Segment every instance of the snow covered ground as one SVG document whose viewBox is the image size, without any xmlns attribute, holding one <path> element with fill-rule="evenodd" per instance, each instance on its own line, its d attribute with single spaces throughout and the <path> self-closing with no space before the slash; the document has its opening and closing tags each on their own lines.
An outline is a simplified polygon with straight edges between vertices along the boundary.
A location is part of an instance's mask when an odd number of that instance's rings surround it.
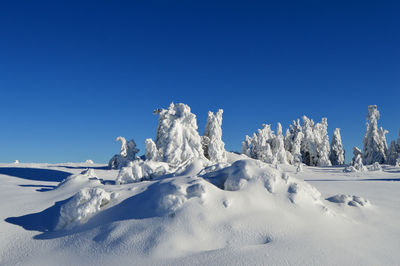
<svg viewBox="0 0 400 266">
<path fill-rule="evenodd" d="M 398 265 L 400 259 L 400 167 L 384 166 L 382 171 L 375 171 L 343 173 L 344 167 L 303 167 L 302 171 L 297 172 L 297 166 L 281 165 L 277 168 L 246 157 L 228 153 L 228 162 L 204 168 L 201 161 L 195 161 L 173 174 L 168 174 L 146 181 L 124 184 L 115 184 L 119 170 L 108 170 L 106 165 L 87 163 L 41 164 L 0 164 L 0 265 L 176 265 L 180 264 L 193 265 Z"/>
</svg>

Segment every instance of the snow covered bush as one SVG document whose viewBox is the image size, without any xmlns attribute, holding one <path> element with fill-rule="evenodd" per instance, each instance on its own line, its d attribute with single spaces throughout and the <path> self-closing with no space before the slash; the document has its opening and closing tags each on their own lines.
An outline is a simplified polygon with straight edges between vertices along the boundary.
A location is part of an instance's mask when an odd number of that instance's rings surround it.
<svg viewBox="0 0 400 266">
<path fill-rule="evenodd" d="M 222 140 L 222 118 L 223 110 L 219 109 L 215 114 L 210 111 L 208 113 L 208 117 L 203 138 L 202 139 L 202 144 L 204 152 L 206 158 L 213 162 L 226 162 L 227 159 L 223 141 Z"/>
<path fill-rule="evenodd" d="M 116 192 L 110 193 L 101 188 L 85 188 L 82 189 L 60 208 L 60 215 L 56 230 L 66 229 L 70 229 L 76 226 L 84 223 L 91 217 L 97 213 L 102 210 L 109 204 L 112 199 L 116 197 Z"/>
<path fill-rule="evenodd" d="M 375 162 L 381 163 L 385 163 L 387 159 L 387 144 L 385 135 L 389 132 L 382 129 L 382 127 L 378 130 L 378 121 L 380 117 L 380 114 L 378 110 L 376 105 L 368 105 L 368 110 L 366 128 L 366 132 L 364 137 L 363 146 L 363 160 L 364 164 L 372 164 Z"/>
<path fill-rule="evenodd" d="M 345 152 L 342 145 L 342 142 L 339 128 L 334 129 L 334 133 L 331 144 L 330 159 L 332 165 L 343 165 L 345 161 Z"/>
<path fill-rule="evenodd" d="M 129 141 L 128 141 L 123 137 L 120 136 L 116 138 L 116 141 L 121 141 L 121 145 L 120 154 L 117 154 L 113 156 L 108 165 L 110 169 L 120 169 L 120 168 L 125 166 L 131 161 L 135 160 L 136 156 L 136 154 L 140 151 L 136 148 L 136 144 L 133 139 Z"/>
<path fill-rule="evenodd" d="M 128 165 L 120 169 L 120 171 L 116 179 L 116 184 L 122 184 L 138 182 L 145 180 L 147 180 L 170 173 L 170 168 L 168 164 L 163 162 L 135 160 L 136 161 L 130 161 Z"/>
<path fill-rule="evenodd" d="M 382 169 L 381 165 L 377 162 L 373 163 L 368 169 L 370 171 L 381 171 Z"/>
<path fill-rule="evenodd" d="M 159 109 L 154 112 L 159 115 L 159 120 L 156 139 L 156 147 L 161 161 L 169 163 L 173 165 L 178 165 L 193 158 L 205 159 L 204 152 L 202 147 L 201 138 L 197 131 L 198 127 L 197 125 L 196 116 L 190 111 L 190 107 L 182 103 L 175 104 L 171 103 L 168 109 Z"/>
</svg>

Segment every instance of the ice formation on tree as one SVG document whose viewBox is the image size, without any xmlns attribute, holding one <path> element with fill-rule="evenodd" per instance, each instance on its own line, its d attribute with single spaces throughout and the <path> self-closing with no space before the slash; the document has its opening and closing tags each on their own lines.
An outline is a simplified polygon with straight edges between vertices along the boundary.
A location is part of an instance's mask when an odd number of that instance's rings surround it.
<svg viewBox="0 0 400 266">
<path fill-rule="evenodd" d="M 399 162 L 400 160 L 400 129 L 399 132 L 399 136 L 396 144 L 395 140 L 391 142 L 389 150 L 388 149 L 387 163 L 392 165 L 396 165 L 398 160 Z"/>
<path fill-rule="evenodd" d="M 382 129 L 383 128 L 378 129 L 378 121 L 380 117 L 380 114 L 378 110 L 376 105 L 368 105 L 368 110 L 366 128 L 366 132 L 364 137 L 363 146 L 363 160 L 364 164 L 372 164 L 375 162 L 381 163 L 381 164 L 386 162 L 387 148 L 386 138 L 385 135 L 389 132 Z"/>
<path fill-rule="evenodd" d="M 145 156 L 146 160 L 150 160 L 157 161 L 159 160 L 158 151 L 156 145 L 153 140 L 149 138 L 145 140 Z"/>
<path fill-rule="evenodd" d="M 123 137 L 120 136 L 116 138 L 116 141 L 121 141 L 121 143 L 120 154 L 115 154 L 109 162 L 109 168 L 112 169 L 118 169 L 125 166 L 131 161 L 135 160 L 136 156 L 136 154 L 140 151 L 136 148 L 136 144 L 133 139 L 129 141 L 128 141 Z"/>
<path fill-rule="evenodd" d="M 275 135 L 271 129 L 270 125 L 263 124 L 262 129 L 258 129 L 256 134 L 255 132 L 252 137 L 246 136 L 246 140 L 242 144 L 242 150 L 247 155 L 252 158 L 260 160 L 264 162 L 271 163 L 277 163 L 275 162 L 283 163 L 287 162 L 286 156 L 286 152 L 284 151 L 284 147 L 282 131 L 280 129 L 280 136 Z M 279 124 L 278 126 L 278 133 L 279 131 Z"/>
<path fill-rule="evenodd" d="M 301 162 L 302 162 L 301 145 L 304 135 L 302 132 L 302 128 L 300 124 L 300 120 L 298 119 L 295 121 L 293 121 L 293 125 L 290 125 L 288 130 L 286 131 L 285 138 L 285 148 L 288 152 L 289 155 L 290 153 L 289 159 L 288 157 L 290 163 L 295 164 Z"/>
<path fill-rule="evenodd" d="M 284 144 L 284 137 L 282 133 L 282 127 L 280 123 L 278 123 L 277 126 L 277 132 L 275 137 L 272 142 L 273 151 L 272 149 L 273 154 L 275 154 L 277 162 L 284 164 L 288 163 L 287 156 Z"/>
<path fill-rule="evenodd" d="M 345 161 L 345 152 L 342 145 L 342 142 L 339 128 L 334 129 L 334 133 L 331 144 L 330 159 L 332 165 L 343 165 Z"/>
<path fill-rule="evenodd" d="M 159 114 L 159 120 L 156 139 L 156 145 L 158 152 L 161 161 L 169 163 L 173 165 L 178 165 L 186 161 L 194 158 L 205 159 L 204 152 L 202 147 L 201 138 L 197 130 L 198 129 L 196 117 L 191 111 L 189 106 L 182 103 L 175 104 L 171 103 L 168 109 L 158 109 L 155 113 Z"/>
<path fill-rule="evenodd" d="M 254 133 L 252 137 L 246 136 L 246 140 L 242 142 L 242 153 L 247 155 L 252 158 L 257 159 L 269 163 L 277 163 L 286 164 L 284 163 L 296 164 L 300 162 L 313 166 L 327 166 L 332 165 L 329 158 L 330 150 L 329 137 L 327 133 L 327 119 L 324 117 L 320 123 L 315 124 L 312 120 L 303 115 L 303 125 L 300 125 L 300 120 L 294 121 L 286 132 L 285 137 L 283 137 L 281 123 L 277 124 L 277 135 L 272 131 L 270 125 L 263 125 L 263 128 Z"/>
<path fill-rule="evenodd" d="M 227 159 L 223 141 L 222 140 L 222 127 L 221 129 L 222 122 L 222 118 L 223 110 L 219 109 L 215 114 L 209 110 L 204 136 L 202 138 L 202 143 L 204 154 L 206 158 L 213 162 L 226 162 Z"/>
<path fill-rule="evenodd" d="M 362 154 L 361 150 L 357 147 L 353 147 L 353 154 L 354 156 L 351 162 L 351 165 L 347 167 L 342 171 L 347 172 L 352 172 L 367 171 L 367 169 L 364 165 L 363 163 Z"/>
</svg>

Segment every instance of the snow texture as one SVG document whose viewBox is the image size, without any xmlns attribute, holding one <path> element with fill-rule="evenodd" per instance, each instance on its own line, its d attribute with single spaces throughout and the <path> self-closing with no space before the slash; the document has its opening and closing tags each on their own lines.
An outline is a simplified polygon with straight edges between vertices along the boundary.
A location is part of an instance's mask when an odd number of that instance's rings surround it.
<svg viewBox="0 0 400 266">
<path fill-rule="evenodd" d="M 76 226 L 84 223 L 88 221 L 88 219 L 105 208 L 106 205 L 110 203 L 111 199 L 115 197 L 115 193 L 110 193 L 101 188 L 83 188 L 76 194 L 65 204 L 61 207 L 60 212 L 60 217 L 57 225 L 56 230 L 66 229 L 70 229 Z"/>
<path fill-rule="evenodd" d="M 342 204 L 354 207 L 363 207 L 370 206 L 370 202 L 367 200 L 363 198 L 358 196 L 354 196 L 342 194 L 339 194 L 325 199 L 331 202 L 336 203 Z"/>
</svg>

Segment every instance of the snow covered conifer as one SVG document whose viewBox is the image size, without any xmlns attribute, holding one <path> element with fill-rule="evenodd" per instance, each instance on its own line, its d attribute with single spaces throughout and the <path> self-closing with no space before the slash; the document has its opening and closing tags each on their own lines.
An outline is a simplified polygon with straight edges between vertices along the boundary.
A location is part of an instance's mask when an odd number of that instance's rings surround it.
<svg viewBox="0 0 400 266">
<path fill-rule="evenodd" d="M 361 150 L 357 147 L 353 147 L 353 154 L 354 156 L 351 162 L 351 165 L 345 168 L 344 171 L 345 172 L 354 172 L 363 171 L 367 171 L 367 169 L 364 165 L 363 163 L 362 154 Z"/>
<path fill-rule="evenodd" d="M 321 123 L 317 123 L 314 128 L 314 136 L 317 148 L 318 166 L 330 166 L 331 164 L 330 160 L 329 159 L 330 148 L 329 141 L 329 137 L 327 131 L 328 122 L 327 124 L 327 118 L 322 118 L 322 119 Z"/>
<path fill-rule="evenodd" d="M 136 155 L 139 151 L 140 150 L 136 148 L 136 144 L 133 139 L 129 141 L 128 141 L 123 137 L 120 136 L 116 138 L 116 141 L 121 141 L 121 143 L 120 154 L 115 154 L 109 162 L 109 168 L 113 169 L 114 168 L 120 168 L 124 166 L 130 161 L 132 161 L 136 159 Z"/>
<path fill-rule="evenodd" d="M 242 154 L 244 154 L 250 157 L 251 157 L 250 153 L 251 139 L 247 134 L 245 137 L 245 139 L 242 143 Z"/>
<path fill-rule="evenodd" d="M 145 140 L 145 156 L 146 160 L 149 160 L 158 161 L 159 157 L 158 155 L 158 151 L 156 145 L 152 139 L 150 138 L 149 138 Z"/>
<path fill-rule="evenodd" d="M 178 165 L 190 159 L 195 158 L 205 159 L 204 152 L 202 147 L 201 138 L 197 130 L 198 129 L 196 117 L 191 111 L 189 106 L 182 103 L 175 104 L 171 103 L 168 109 L 159 109 L 154 112 L 159 115 L 159 120 L 156 139 L 156 146 L 158 150 L 161 161 L 176 165 Z"/>
<path fill-rule="evenodd" d="M 318 156 L 317 147 L 315 142 L 315 138 L 313 130 L 314 125 L 314 121 L 305 116 L 302 117 L 303 120 L 302 131 L 304 135 L 301 145 L 302 160 L 305 164 L 310 166 L 314 166 L 318 165 Z"/>
<path fill-rule="evenodd" d="M 226 162 L 227 159 L 223 141 L 222 140 L 222 118 L 223 110 L 219 109 L 215 114 L 209 110 L 208 117 L 205 129 L 205 133 L 203 137 L 203 147 L 205 156 L 210 160 L 214 162 Z"/>
<path fill-rule="evenodd" d="M 331 144 L 330 159 L 332 165 L 343 165 L 345 161 L 345 152 L 342 145 L 342 142 L 339 128 L 334 129 L 334 133 Z"/>
<path fill-rule="evenodd" d="M 385 135 L 387 131 L 380 128 L 378 131 L 378 125 L 377 121 L 380 119 L 380 114 L 378 110 L 376 105 L 368 105 L 368 110 L 366 128 L 366 132 L 364 137 L 363 146 L 363 160 L 365 164 L 371 164 L 375 162 L 381 163 L 381 164 L 386 162 L 387 148 L 386 139 Z"/>
<path fill-rule="evenodd" d="M 273 146 L 273 154 L 275 154 L 276 161 L 282 164 L 287 164 L 288 162 L 286 154 L 286 152 L 284 144 L 284 138 L 282 132 L 282 127 L 280 123 L 278 123 L 277 126 L 277 130 L 276 135 L 272 142 Z"/>
<path fill-rule="evenodd" d="M 396 163 L 396 161 L 399 156 L 397 149 L 397 143 L 396 145 L 395 141 L 391 141 L 390 147 L 388 151 L 387 162 L 388 164 L 395 165 Z"/>
</svg>

